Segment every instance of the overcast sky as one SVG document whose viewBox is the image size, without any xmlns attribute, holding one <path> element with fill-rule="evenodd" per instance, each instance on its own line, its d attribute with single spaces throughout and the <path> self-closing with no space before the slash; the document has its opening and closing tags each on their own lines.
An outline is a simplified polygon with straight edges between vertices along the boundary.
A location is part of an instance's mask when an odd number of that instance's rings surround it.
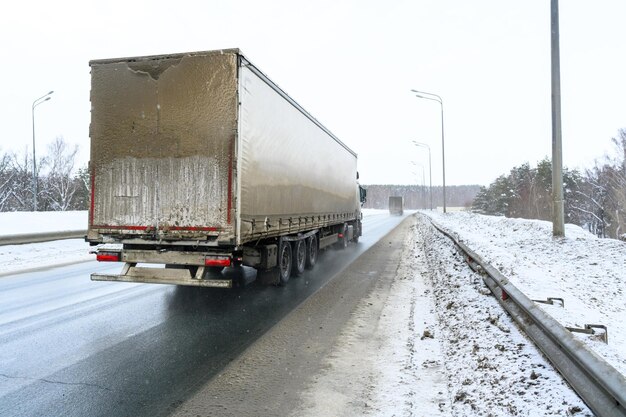
<svg viewBox="0 0 626 417">
<path fill-rule="evenodd" d="M 54 98 L 36 108 L 37 153 L 43 153 L 46 145 L 59 135 L 81 147 L 80 164 L 88 161 L 89 92 L 90 84 L 88 60 L 93 59 L 230 48 L 240 48 L 250 60 L 358 154 L 361 183 L 422 183 L 422 165 L 428 182 L 428 161 L 425 150 L 411 145 L 412 139 L 427 143 L 432 147 L 433 184 L 441 184 L 441 141 L 439 104 L 412 96 L 410 88 L 435 93 L 444 98 L 447 184 L 487 184 L 526 160 L 532 164 L 551 154 L 550 61 L 550 1 L 457 0 L 363 1 L 318 0 L 314 1 L 106 1 L 23 1 L 4 6 L 0 18 L 1 85 L 0 90 L 1 150 L 32 151 L 31 103 L 51 89 Z M 626 123 L 626 0 L 561 0 L 561 71 L 564 162 L 567 167 L 586 167 L 611 150 L 610 140 Z"/>
</svg>

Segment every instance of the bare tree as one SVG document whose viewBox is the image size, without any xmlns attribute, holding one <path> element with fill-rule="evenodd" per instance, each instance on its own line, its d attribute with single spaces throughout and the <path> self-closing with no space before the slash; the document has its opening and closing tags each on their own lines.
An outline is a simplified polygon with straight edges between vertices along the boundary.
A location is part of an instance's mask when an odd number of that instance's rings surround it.
<svg viewBox="0 0 626 417">
<path fill-rule="evenodd" d="M 45 195 L 49 208 L 56 211 L 63 211 L 67 210 L 71 207 L 73 197 L 77 190 L 77 183 L 74 179 L 73 174 L 78 147 L 77 144 L 73 147 L 66 143 L 62 137 L 57 137 L 54 142 L 49 145 L 47 158 L 48 168 L 48 173 L 43 184 Z"/>
<path fill-rule="evenodd" d="M 612 139 L 614 145 L 616 150 L 617 157 L 610 160 L 612 168 L 607 181 L 613 195 L 614 207 L 612 207 L 612 212 L 614 223 L 614 232 L 616 238 L 622 238 L 626 241 L 626 129 L 620 129 L 618 137 Z"/>
<path fill-rule="evenodd" d="M 12 211 L 28 211 L 33 210 L 33 189 L 32 161 L 29 157 L 28 147 L 24 151 L 21 155 L 16 153 L 11 154 L 11 168 L 13 173 L 13 177 L 10 183 L 10 188 L 11 198 L 7 210 Z M 39 166 L 44 165 L 43 160 Z"/>
<path fill-rule="evenodd" d="M 9 206 L 12 193 L 11 185 L 13 180 L 15 176 L 15 172 L 12 166 L 12 155 L 8 153 L 3 153 L 0 157 L 0 211 L 7 211 L 8 206 Z"/>
</svg>

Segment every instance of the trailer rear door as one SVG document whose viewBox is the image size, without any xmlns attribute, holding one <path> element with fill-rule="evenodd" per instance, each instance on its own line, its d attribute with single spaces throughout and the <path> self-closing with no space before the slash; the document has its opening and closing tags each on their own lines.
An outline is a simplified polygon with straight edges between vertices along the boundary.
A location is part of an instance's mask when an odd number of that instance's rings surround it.
<svg viewBox="0 0 626 417">
<path fill-rule="evenodd" d="M 223 243 L 234 239 L 233 178 L 233 159 L 237 121 L 237 51 L 218 51 L 214 52 L 96 61 L 91 62 L 92 85 L 91 92 L 92 115 L 90 128 L 91 146 L 91 200 L 89 238 L 94 240 L 103 234 L 124 234 L 163 239 L 209 238 Z"/>
</svg>

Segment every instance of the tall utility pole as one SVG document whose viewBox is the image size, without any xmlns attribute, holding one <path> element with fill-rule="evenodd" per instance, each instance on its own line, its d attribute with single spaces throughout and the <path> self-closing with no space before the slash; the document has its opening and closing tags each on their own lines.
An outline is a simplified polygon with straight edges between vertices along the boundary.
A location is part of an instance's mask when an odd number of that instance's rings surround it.
<svg viewBox="0 0 626 417">
<path fill-rule="evenodd" d="M 562 238 L 565 234 L 564 227 L 564 208 L 562 171 L 561 106 L 560 77 L 559 25 L 558 0 L 551 0 L 551 67 L 552 109 L 552 189 L 553 211 L 553 236 Z"/>
<path fill-rule="evenodd" d="M 442 154 L 442 160 L 443 182 L 442 186 L 443 192 L 443 212 L 446 213 L 446 193 L 445 170 L 445 153 L 444 130 L 444 115 L 443 100 L 439 95 L 431 93 L 419 91 L 412 89 L 411 92 L 415 93 L 415 96 L 419 98 L 435 101 L 440 104 L 441 112 L 441 132 Z"/>
<path fill-rule="evenodd" d="M 33 211 L 37 211 L 37 192 L 38 194 L 37 185 L 37 172 L 36 163 L 35 140 L 35 108 L 40 104 L 51 99 L 50 95 L 55 91 L 50 91 L 50 92 L 33 101 L 31 109 L 32 111 L 32 126 L 33 148 L 33 205 Z"/>
</svg>

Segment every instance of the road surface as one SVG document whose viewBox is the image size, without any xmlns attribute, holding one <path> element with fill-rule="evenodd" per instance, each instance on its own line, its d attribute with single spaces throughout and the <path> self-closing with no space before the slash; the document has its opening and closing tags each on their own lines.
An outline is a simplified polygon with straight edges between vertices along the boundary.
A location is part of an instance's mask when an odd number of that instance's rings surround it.
<svg viewBox="0 0 626 417">
<path fill-rule="evenodd" d="M 264 287 L 254 283 L 254 271 L 246 268 L 225 270 L 246 284 L 232 290 L 209 289 L 141 284 L 91 282 L 88 275 L 93 272 L 117 273 L 121 264 L 81 263 L 65 267 L 0 278 L 0 415 L 25 416 L 40 415 L 89 416 L 107 416 L 116 415 L 149 416 L 170 414 L 267 331 L 347 267 L 356 259 L 400 223 L 402 218 L 381 213 L 365 217 L 364 234 L 358 245 L 351 245 L 346 251 L 324 251 L 315 269 L 291 280 L 285 288 Z"/>
</svg>

